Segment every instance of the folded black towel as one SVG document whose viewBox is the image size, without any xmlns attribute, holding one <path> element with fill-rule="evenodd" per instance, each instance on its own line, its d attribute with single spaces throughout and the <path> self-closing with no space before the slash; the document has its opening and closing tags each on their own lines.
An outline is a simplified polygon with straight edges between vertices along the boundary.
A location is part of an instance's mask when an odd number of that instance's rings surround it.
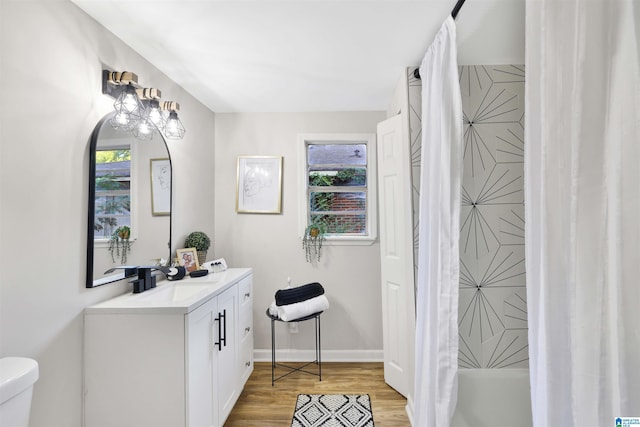
<svg viewBox="0 0 640 427">
<path fill-rule="evenodd" d="M 275 295 L 275 301 L 277 306 L 287 305 L 302 302 L 307 300 L 324 294 L 324 290 L 321 284 L 316 282 L 292 288 L 278 290 Z"/>
</svg>

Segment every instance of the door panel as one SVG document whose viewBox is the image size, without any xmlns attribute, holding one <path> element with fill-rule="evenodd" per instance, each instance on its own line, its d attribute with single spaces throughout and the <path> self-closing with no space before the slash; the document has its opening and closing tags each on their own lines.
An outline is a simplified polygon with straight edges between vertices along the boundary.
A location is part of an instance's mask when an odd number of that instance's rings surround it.
<svg viewBox="0 0 640 427">
<path fill-rule="evenodd" d="M 413 236 L 411 190 L 411 175 L 409 144 L 402 132 L 402 116 L 398 115 L 378 124 L 378 166 L 381 263 L 383 327 L 384 365 L 385 381 L 400 393 L 407 396 L 413 384 L 413 380 L 409 364 L 412 359 L 410 355 L 414 350 L 415 318 L 413 260 Z"/>
</svg>

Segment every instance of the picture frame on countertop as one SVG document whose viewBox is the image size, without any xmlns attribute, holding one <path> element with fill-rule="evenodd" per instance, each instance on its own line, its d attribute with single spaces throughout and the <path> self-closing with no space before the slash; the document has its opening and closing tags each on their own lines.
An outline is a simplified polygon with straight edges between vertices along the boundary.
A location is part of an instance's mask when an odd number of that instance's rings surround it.
<svg viewBox="0 0 640 427">
<path fill-rule="evenodd" d="M 185 248 L 183 249 L 179 249 L 176 251 L 177 253 L 178 264 L 184 267 L 188 274 L 192 272 L 200 269 L 196 248 Z"/>
</svg>

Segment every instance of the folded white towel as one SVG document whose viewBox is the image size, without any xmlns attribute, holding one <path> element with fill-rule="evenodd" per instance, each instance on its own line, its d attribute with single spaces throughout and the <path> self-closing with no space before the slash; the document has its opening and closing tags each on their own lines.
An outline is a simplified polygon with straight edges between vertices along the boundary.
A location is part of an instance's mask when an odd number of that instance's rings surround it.
<svg viewBox="0 0 640 427">
<path fill-rule="evenodd" d="M 280 306 L 276 305 L 275 301 L 269 306 L 269 312 L 272 316 L 276 316 L 283 321 L 291 321 L 297 319 L 322 311 L 324 311 L 329 308 L 329 302 L 325 295 L 322 295 L 297 303 Z"/>
</svg>

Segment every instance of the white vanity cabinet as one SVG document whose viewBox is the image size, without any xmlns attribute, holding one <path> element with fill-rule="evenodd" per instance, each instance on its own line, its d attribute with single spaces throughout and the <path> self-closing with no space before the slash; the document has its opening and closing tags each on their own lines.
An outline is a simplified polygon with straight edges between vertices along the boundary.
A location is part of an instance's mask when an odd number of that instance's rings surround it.
<svg viewBox="0 0 640 427">
<path fill-rule="evenodd" d="M 245 384 L 253 370 L 253 350 L 254 346 L 253 333 L 253 317 L 252 280 L 243 280 L 239 285 L 238 339 L 239 345 L 239 371 L 238 375 L 242 380 Z"/>
<path fill-rule="evenodd" d="M 162 284 L 155 289 L 139 294 L 129 294 L 85 309 L 85 362 L 84 409 L 85 427 L 222 427 L 253 369 L 252 280 L 251 269 L 229 269 L 225 272 L 213 274 L 200 278 Z"/>
</svg>

